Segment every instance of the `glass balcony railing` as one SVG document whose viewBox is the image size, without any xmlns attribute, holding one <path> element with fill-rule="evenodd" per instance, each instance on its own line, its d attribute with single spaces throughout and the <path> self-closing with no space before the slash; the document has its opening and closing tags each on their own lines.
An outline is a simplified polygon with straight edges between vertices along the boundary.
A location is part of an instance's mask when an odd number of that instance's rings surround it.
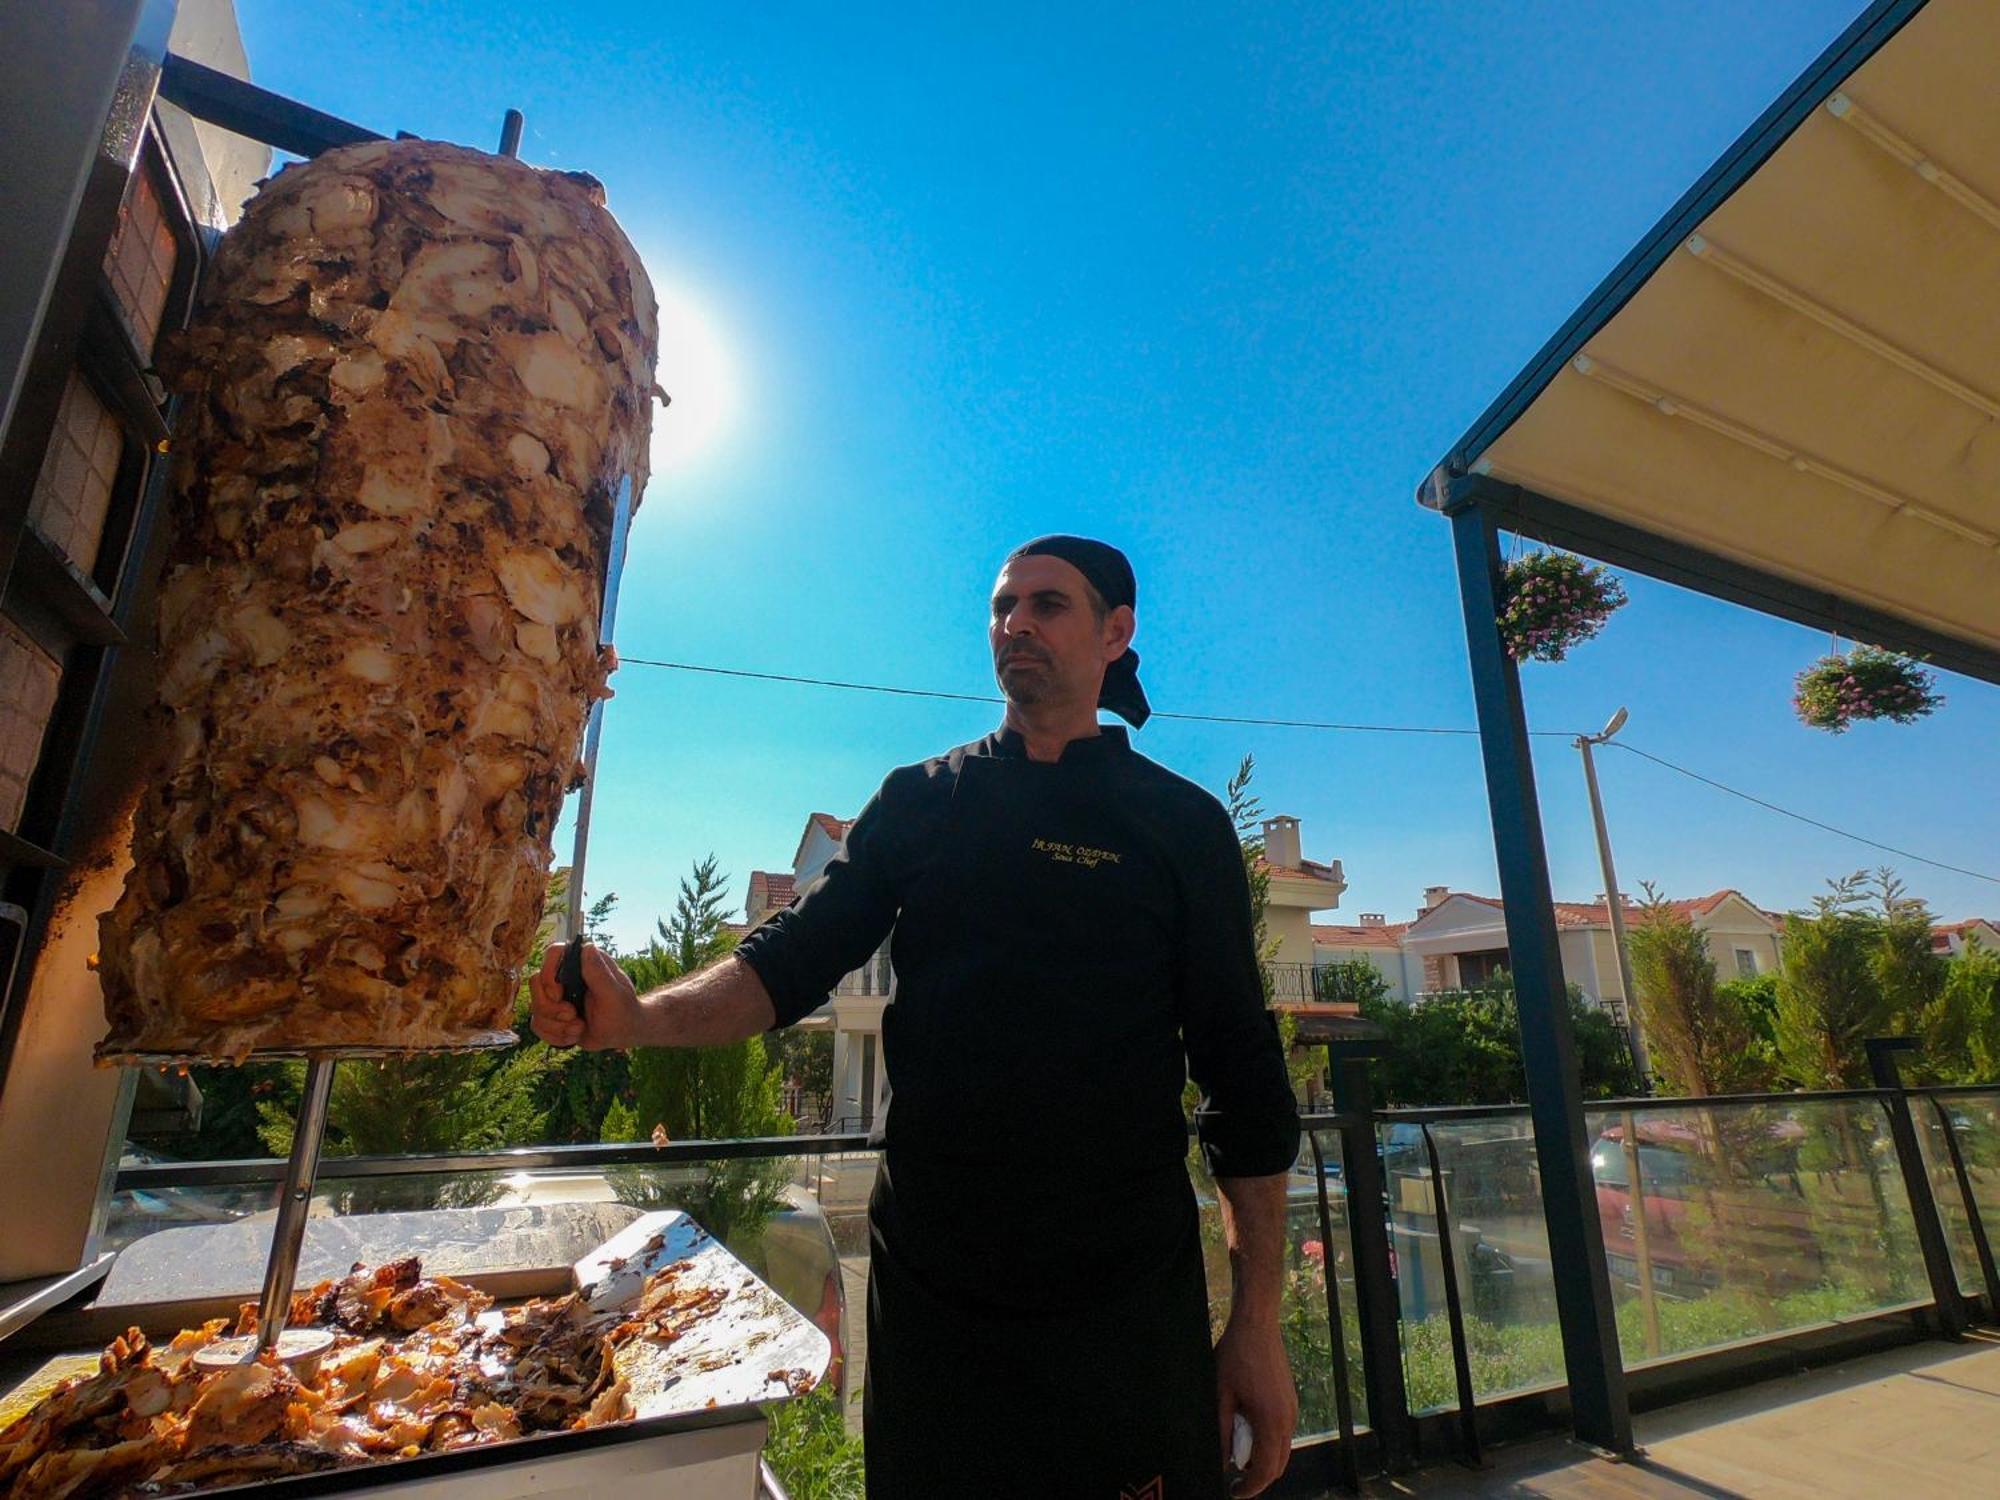
<svg viewBox="0 0 2000 1500">
<path fill-rule="evenodd" d="M 1989 1291 L 1978 1227 L 2000 1227 L 2000 1088 L 1616 1101 L 1586 1109 L 1591 1176 L 1624 1363 L 1638 1370 L 1757 1341 L 1928 1306 L 1933 1298 L 1890 1114 L 1906 1099 L 1955 1278 L 1969 1295 Z M 1475 1407 L 1561 1386 L 1565 1373 L 1537 1156 L 1525 1107 L 1309 1115 L 1307 1143 L 1287 1181 L 1282 1330 L 1301 1397 L 1297 1439 L 1307 1445 L 1358 1430 L 1406 1442 L 1410 1419 L 1461 1407 L 1460 1366 Z M 860 1466 L 860 1396 L 866 1368 L 867 1204 L 878 1160 L 858 1133 L 756 1141 L 565 1147 L 448 1158 L 329 1159 L 324 1165 L 301 1278 L 342 1273 L 351 1262 L 418 1252 L 435 1272 L 515 1278 L 518 1294 L 555 1289 L 573 1261 L 642 1211 L 685 1208 L 839 1344 L 841 1377 L 779 1422 L 772 1445 L 782 1475 L 786 1448 Z M 123 1250 L 98 1299 L 107 1305 L 249 1298 L 259 1284 L 280 1162 L 150 1164 L 121 1171 L 100 1245 Z M 1196 1173 L 1215 1333 L 1227 1323 L 1230 1277 L 1216 1190 Z M 1384 1178 L 1381 1203 L 1352 1202 L 1344 1147 L 1373 1146 Z M 1372 1263 L 1357 1253 L 1356 1214 L 1382 1213 L 1389 1254 Z M 1370 1411 L 1369 1392 L 1395 1402 L 1383 1365 L 1400 1375 L 1404 1401 L 1394 1410 Z"/>
<path fill-rule="evenodd" d="M 1959 1287 L 1968 1295 L 1991 1294 L 1997 1289 L 1988 1285 L 1979 1242 L 1983 1230 L 1987 1257 L 1996 1253 L 1991 1237 L 2000 1230 L 2000 1089 L 1945 1089 L 1912 1095 L 1911 1103 L 1913 1119 Z"/>
<path fill-rule="evenodd" d="M 1405 1384 L 1412 1413 L 1441 1410 L 1457 1404 L 1445 1261 L 1446 1230 L 1463 1316 L 1475 1397 L 1482 1401 L 1562 1382 L 1563 1364 L 1532 1136 L 1525 1110 L 1430 1123 L 1394 1122 L 1378 1128 L 1398 1277 Z M 1431 1172 L 1430 1147 L 1436 1148 L 1438 1171 Z M 1439 1217 L 1439 1186 L 1447 1212 Z"/>
<path fill-rule="evenodd" d="M 1593 1184 L 1625 1363 L 1631 1367 L 1923 1304 L 1931 1297 L 1882 1099 L 1863 1095 L 1743 1103 L 1654 1100 L 1587 1112 Z M 1443 1193 L 1475 1397 L 1482 1402 L 1563 1383 L 1564 1366 L 1532 1131 L 1525 1109 L 1434 1120 L 1415 1110 L 1380 1129 L 1398 1263 L 1406 1380 L 1413 1413 L 1457 1404 L 1437 1199 Z M 1438 1161 L 1432 1172 L 1426 1131 Z"/>
<path fill-rule="evenodd" d="M 1923 1304 L 1931 1294 L 1882 1099 L 1802 1099 L 1770 1104 L 1658 1107 L 1591 1114 L 1593 1175 L 1625 1360 L 1632 1365 Z"/>
</svg>

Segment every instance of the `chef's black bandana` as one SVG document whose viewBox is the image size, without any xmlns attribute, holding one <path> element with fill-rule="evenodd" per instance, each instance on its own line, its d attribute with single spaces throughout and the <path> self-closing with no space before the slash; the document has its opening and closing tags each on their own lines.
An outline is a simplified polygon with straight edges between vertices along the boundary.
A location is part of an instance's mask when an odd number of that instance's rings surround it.
<svg viewBox="0 0 2000 1500">
<path fill-rule="evenodd" d="M 1109 608 L 1136 607 L 1136 578 L 1127 557 L 1115 547 L 1095 540 L 1060 534 L 1040 537 L 1015 549 L 1006 560 L 1035 555 L 1051 555 L 1071 564 L 1092 584 Z M 1107 665 L 1099 697 L 1099 706 L 1127 720 L 1135 728 L 1141 727 L 1152 712 L 1138 680 L 1139 655 L 1128 646 L 1123 655 Z"/>
</svg>

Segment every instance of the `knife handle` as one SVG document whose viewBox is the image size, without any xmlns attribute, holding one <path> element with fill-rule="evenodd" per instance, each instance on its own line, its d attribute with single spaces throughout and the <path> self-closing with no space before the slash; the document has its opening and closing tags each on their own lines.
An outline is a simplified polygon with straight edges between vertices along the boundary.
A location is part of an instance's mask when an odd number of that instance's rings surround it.
<svg viewBox="0 0 2000 1500">
<path fill-rule="evenodd" d="M 587 943 L 579 934 L 566 945 L 564 955 L 558 965 L 557 976 L 564 999 L 574 1007 L 580 1020 L 585 1015 L 586 987 L 583 969 L 583 953 Z"/>
</svg>

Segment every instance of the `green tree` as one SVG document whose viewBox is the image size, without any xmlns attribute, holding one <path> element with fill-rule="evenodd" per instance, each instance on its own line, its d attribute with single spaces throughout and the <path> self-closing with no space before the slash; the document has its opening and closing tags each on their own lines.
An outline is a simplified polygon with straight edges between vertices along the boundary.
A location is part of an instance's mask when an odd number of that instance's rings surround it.
<svg viewBox="0 0 2000 1500">
<path fill-rule="evenodd" d="M 444 1154 L 493 1150 L 540 1141 L 544 1118 L 536 1102 L 548 1049 L 536 1045 L 500 1054 L 425 1054 L 338 1063 L 328 1109 L 325 1155 Z M 504 1189 L 491 1174 L 465 1174 L 444 1178 L 364 1179 L 334 1193 L 337 1212 L 372 1212 L 395 1208 L 460 1207 L 491 1203 Z M 291 1151 L 295 1113 L 267 1105 L 260 1137 L 269 1150 L 282 1157 Z M 323 1166 L 322 1178 L 338 1182 L 337 1162 Z M 296 1078 L 302 1082 L 304 1064 L 290 1064 Z"/>
<path fill-rule="evenodd" d="M 694 865 L 690 876 L 681 881 L 673 915 L 656 919 L 657 938 L 655 948 L 671 956 L 674 966 L 672 977 L 693 972 L 727 953 L 736 940 L 726 929 L 728 904 L 727 877 L 719 872 L 717 857 L 712 853 Z"/>
<path fill-rule="evenodd" d="M 825 1110 L 830 1108 L 833 1089 L 833 1032 L 829 1028 L 792 1026 L 777 1031 L 764 1038 L 767 1053 L 782 1083 L 798 1087 L 804 1098 L 815 1101 L 822 1112 L 815 1120 L 823 1120 Z"/>
<path fill-rule="evenodd" d="M 547 1049 L 538 1094 L 544 1116 L 542 1140 L 554 1143 L 594 1142 L 602 1139 L 603 1121 L 614 1104 L 630 1095 L 629 1055 L 619 1050 Z M 582 924 L 587 941 L 614 958 L 619 950 L 605 928 L 619 897 L 611 892 L 585 908 Z M 551 915 L 566 906 L 568 870 L 560 870 L 552 877 L 548 900 Z M 528 973 L 540 969 L 550 925 L 546 923 L 529 960 Z M 530 1035 L 524 1010 L 515 1027 L 525 1037 Z"/>
<path fill-rule="evenodd" d="M 762 1037 L 704 1048 L 637 1048 L 631 1053 L 629 1099 L 606 1113 L 601 1133 L 605 1141 L 650 1139 L 656 1127 L 673 1140 L 709 1140 L 791 1134 L 794 1122 L 783 1112 L 780 1069 L 769 1059 Z M 752 1239 L 781 1201 L 790 1172 L 784 1161 L 733 1161 L 686 1169 L 623 1168 L 609 1174 L 619 1199 L 641 1205 L 681 1207 L 712 1233 L 736 1245 Z M 725 955 L 737 941 L 726 928 L 726 880 L 712 855 L 697 863 L 682 884 L 673 914 L 657 921 L 657 939 L 645 952 L 619 959 L 641 992 L 662 986 Z"/>
<path fill-rule="evenodd" d="M 1382 1029 L 1388 1047 L 1375 1073 L 1381 1102 L 1390 1105 L 1430 1105 L 1511 1102 L 1523 1097 L 1524 1079 L 1511 981 L 1497 981 L 1477 989 L 1438 992 L 1410 1005 L 1385 997 L 1363 1004 L 1362 1015 Z"/>
<path fill-rule="evenodd" d="M 1255 771 L 1254 756 L 1245 755 L 1226 787 L 1225 805 L 1238 836 L 1250 896 L 1253 938 L 1264 1001 L 1268 1009 L 1275 993 L 1271 965 L 1279 946 L 1268 934 L 1267 916 L 1270 882 L 1269 869 L 1262 863 L 1266 848 L 1261 837 L 1263 806 L 1250 790 Z M 1306 1096 L 1325 1071 L 1324 1048 L 1297 1044 L 1298 1022 L 1292 1014 L 1279 1013 L 1276 1023 L 1289 1079 L 1296 1095 Z M 1184 1094 L 1188 1109 L 1193 1110 L 1196 1092 L 1191 1080 Z"/>
<path fill-rule="evenodd" d="M 1761 1081 L 1760 1087 L 1769 1087 L 1782 1076 L 1776 1046 L 1776 1019 L 1779 978 L 1774 970 L 1722 981 L 1718 986 L 1718 997 L 1736 1010 L 1743 1020 L 1748 1036 L 1749 1076 Z"/>
<path fill-rule="evenodd" d="M 1895 1030 L 1899 1009 L 1920 1004 L 1922 969 L 1911 962 L 1908 950 L 1915 924 L 1907 912 L 1898 913 L 1899 890 L 1877 881 L 1881 910 L 1868 909 L 1869 884 L 1862 873 L 1829 882 L 1829 893 L 1815 899 L 1812 915 L 1793 913 L 1785 921 L 1774 1033 L 1780 1069 L 1786 1080 L 1806 1088 L 1864 1087 L 1869 1082 L 1864 1041 Z"/>
<path fill-rule="evenodd" d="M 1253 937 L 1267 1006 L 1272 998 L 1273 982 L 1269 967 L 1278 945 L 1268 937 L 1266 917 L 1270 884 L 1269 870 L 1264 864 L 1265 846 L 1262 836 L 1263 805 L 1250 791 L 1255 772 L 1254 756 L 1245 755 L 1226 786 L 1225 805 L 1239 839 L 1242 858 L 1250 892 L 1253 921 Z"/>
<path fill-rule="evenodd" d="M 1321 1002 L 1360 1006 L 1390 1000 L 1392 989 L 1385 975 L 1367 958 L 1354 956 L 1319 968 L 1315 974 L 1315 992 Z"/>
<path fill-rule="evenodd" d="M 1605 1010 L 1585 1000 L 1578 985 L 1567 985 L 1566 997 L 1581 1090 L 1585 1099 L 1628 1097 L 1641 1092 L 1641 1081 L 1626 1032 Z M 1518 1015 L 1516 1011 L 1516 1035 L 1518 1044 Z"/>
<path fill-rule="evenodd" d="M 1923 901 L 1911 897 L 1892 870 L 1885 868 L 1876 871 L 1871 888 L 1878 904 L 1880 924 L 1872 969 L 1897 1031 L 1912 1034 L 1921 1032 L 1921 1017 L 1936 1002 L 1945 978 L 1945 959 L 1933 949 L 1933 920 Z"/>
<path fill-rule="evenodd" d="M 1382 1028 L 1388 1045 L 1377 1076 L 1383 1104 L 1397 1106 L 1512 1103 L 1526 1098 L 1526 1074 L 1520 1042 L 1518 1006 L 1511 976 L 1503 973 L 1477 989 L 1440 992 L 1409 1006 L 1387 997 L 1364 1004 L 1362 1015 Z M 1566 996 L 1582 1089 L 1588 1099 L 1634 1094 L 1639 1082 L 1624 1037 L 1616 1023 L 1571 986 Z"/>
<path fill-rule="evenodd" d="M 1647 882 L 1646 898 L 1628 938 L 1639 1018 L 1653 1062 L 1672 1094 L 1704 1096 L 1760 1087 L 1766 1080 L 1757 1074 L 1751 1029 L 1736 999 L 1722 991 L 1707 940 L 1688 915 Z"/>
<path fill-rule="evenodd" d="M 1928 1073 L 1942 1083 L 1979 1083 L 2000 1081 L 2000 955 L 1983 947 L 1975 938 L 1944 964 L 1936 998 L 1921 1011 L 1915 1031 L 1922 1039 L 1922 1056 Z"/>
<path fill-rule="evenodd" d="M 300 1074 L 279 1063 L 247 1063 L 236 1066 L 195 1067 L 190 1071 L 202 1098 L 200 1129 L 191 1134 L 179 1133 L 158 1142 L 171 1155 L 197 1160 L 250 1158 L 265 1154 L 262 1130 L 267 1109 L 289 1116 L 297 1111 Z"/>
</svg>

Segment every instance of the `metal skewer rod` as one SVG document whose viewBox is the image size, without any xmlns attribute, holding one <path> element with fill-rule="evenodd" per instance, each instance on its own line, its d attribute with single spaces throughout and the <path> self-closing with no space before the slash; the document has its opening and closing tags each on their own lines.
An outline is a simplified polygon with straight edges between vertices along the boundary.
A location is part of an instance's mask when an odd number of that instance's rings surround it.
<svg viewBox="0 0 2000 1500">
<path fill-rule="evenodd" d="M 575 1008 L 579 1018 L 585 1014 L 586 992 L 582 955 L 585 944 L 584 880 L 605 703 L 601 698 L 593 702 L 588 717 L 582 763 L 583 770 L 568 887 L 564 941 L 567 949 L 556 973 L 565 999 Z M 630 523 L 635 503 L 630 474 L 621 477 L 614 501 L 599 625 L 600 647 L 613 647 L 619 588 L 625 561 Z"/>
<path fill-rule="evenodd" d="M 324 1136 L 336 1059 L 314 1056 L 308 1060 L 303 1098 L 296 1122 L 260 1302 L 256 1349 L 259 1354 L 276 1350 L 287 1321 Z"/>
</svg>

